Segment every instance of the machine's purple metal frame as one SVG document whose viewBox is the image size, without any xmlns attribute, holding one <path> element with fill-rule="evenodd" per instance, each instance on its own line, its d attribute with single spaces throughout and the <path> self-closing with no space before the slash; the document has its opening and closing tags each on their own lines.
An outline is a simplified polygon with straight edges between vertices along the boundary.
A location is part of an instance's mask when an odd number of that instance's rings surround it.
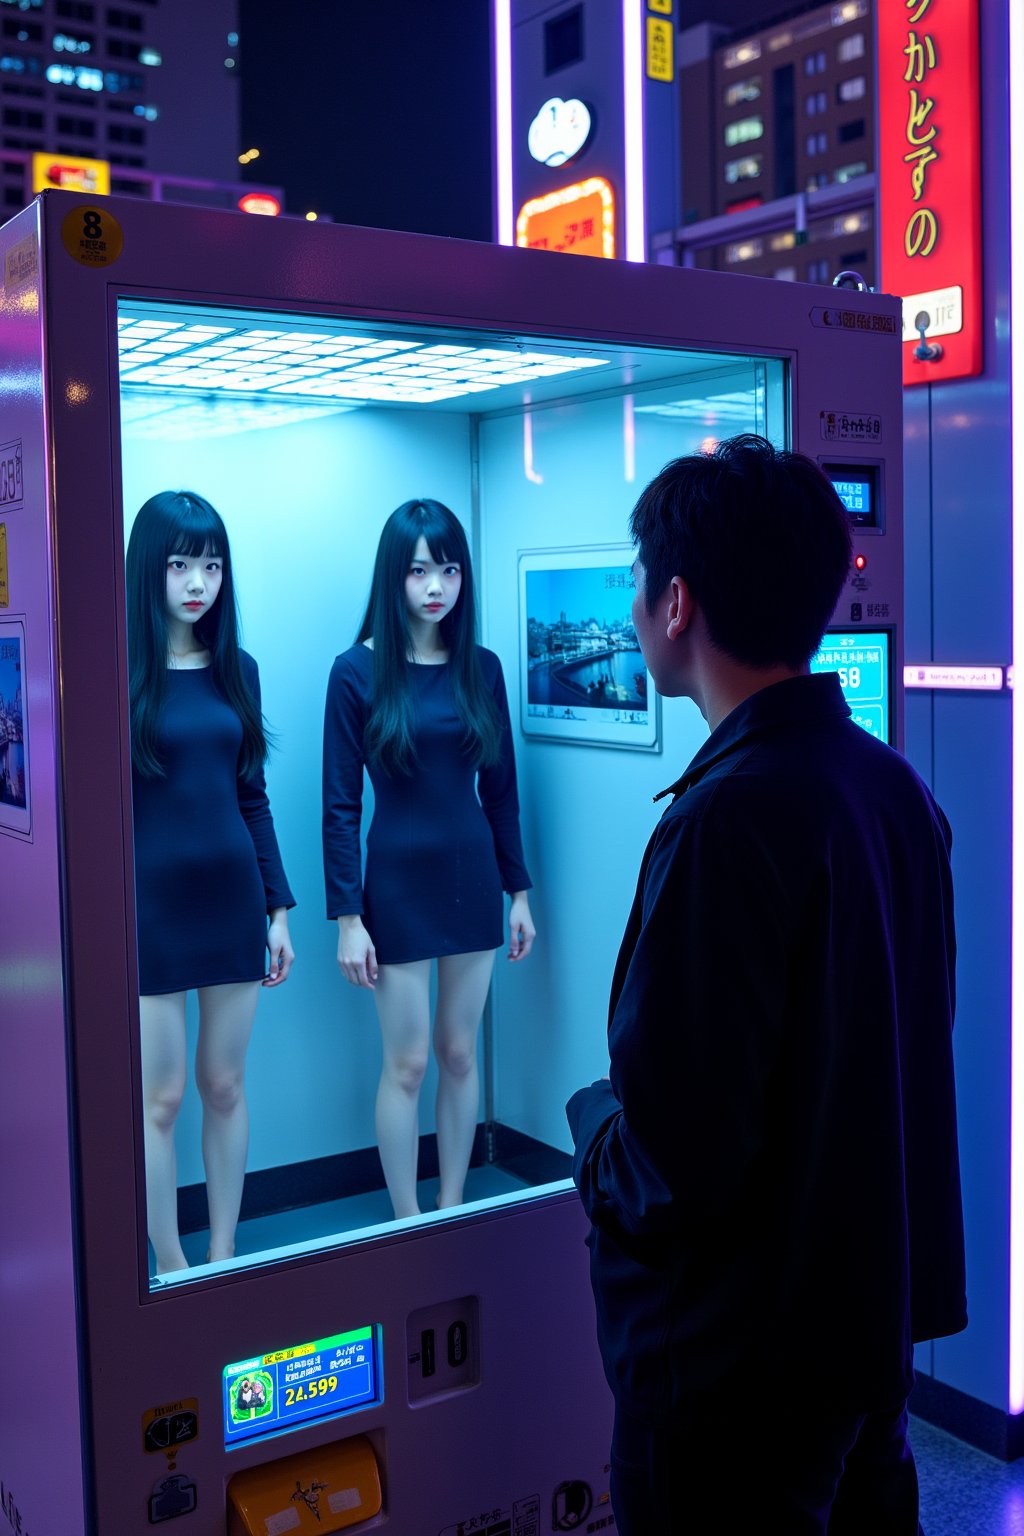
<svg viewBox="0 0 1024 1536">
<path fill-rule="evenodd" d="M 879 418 L 887 467 L 885 536 L 863 533 L 874 594 L 892 604 L 895 678 L 902 677 L 899 302 L 890 299 L 704 273 L 560 257 L 386 232 L 288 223 L 138 202 L 100 201 L 124 233 L 121 253 L 107 265 L 85 265 L 66 248 L 61 231 L 82 196 L 49 192 L 0 233 L 6 275 L 3 323 L 5 437 L 23 441 L 24 504 L 0 512 L 8 531 L 11 615 L 25 615 L 32 759 L 33 841 L 0 836 L 0 931 L 3 935 L 0 1076 L 5 1085 L 5 1152 L 0 1177 L 0 1347 L 6 1384 L 0 1398 L 0 1481 L 31 1536 L 130 1536 L 150 1530 L 149 1501 L 166 1458 L 144 1451 L 142 1425 L 147 1410 L 198 1399 L 199 1437 L 181 1447 L 177 1463 L 199 1495 L 183 1533 L 223 1536 L 226 1479 L 239 1469 L 358 1432 L 370 1434 L 382 1469 L 386 1502 L 378 1523 L 403 1536 L 454 1530 L 460 1518 L 540 1495 L 540 1530 L 546 1530 L 553 1488 L 577 1476 L 604 1492 L 610 1408 L 594 1345 L 581 1209 L 568 1187 L 280 1263 L 153 1292 L 147 1283 L 134 948 L 115 307 L 119 295 L 409 321 L 784 358 L 790 361 L 791 444 L 826 458 L 821 412 L 867 409 Z M 383 1401 L 346 1420 L 325 1420 L 225 1452 L 220 1422 L 221 1367 L 264 1349 L 367 1323 L 383 1325 Z M 475 1390 L 408 1402 L 406 1320 L 414 1309 L 460 1295 L 479 1297 L 481 1371 Z M 772 528 L 765 527 L 765 575 L 771 580 Z M 899 740 L 903 695 L 894 689 Z"/>
</svg>

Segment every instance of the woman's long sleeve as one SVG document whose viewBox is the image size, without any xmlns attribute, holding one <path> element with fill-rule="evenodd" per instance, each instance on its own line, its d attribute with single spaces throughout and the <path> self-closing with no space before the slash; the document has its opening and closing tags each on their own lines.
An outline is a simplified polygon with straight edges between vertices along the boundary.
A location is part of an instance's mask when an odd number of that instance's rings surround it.
<svg viewBox="0 0 1024 1536">
<path fill-rule="evenodd" d="M 494 653 L 483 653 L 493 656 L 494 676 L 484 676 L 493 694 L 500 718 L 500 753 L 497 763 L 478 771 L 478 791 L 481 804 L 492 830 L 497 861 L 503 887 L 509 893 L 527 890 L 533 886 L 524 859 L 519 818 L 519 805 L 511 726 L 506 690 L 500 663 Z"/>
<path fill-rule="evenodd" d="M 287 881 L 278 844 L 266 788 L 264 771 L 261 765 L 248 779 L 239 774 L 237 782 L 239 807 L 252 839 L 265 892 L 267 913 L 279 907 L 293 908 L 296 903 Z M 261 712 L 261 692 L 257 665 L 252 657 L 242 651 L 241 658 L 243 677 L 254 699 L 257 709 Z"/>
<path fill-rule="evenodd" d="M 327 689 L 323 744 L 323 851 L 328 918 L 363 913 L 360 837 L 364 758 L 363 739 L 367 715 L 367 703 L 351 662 L 339 655 L 332 668 Z"/>
</svg>

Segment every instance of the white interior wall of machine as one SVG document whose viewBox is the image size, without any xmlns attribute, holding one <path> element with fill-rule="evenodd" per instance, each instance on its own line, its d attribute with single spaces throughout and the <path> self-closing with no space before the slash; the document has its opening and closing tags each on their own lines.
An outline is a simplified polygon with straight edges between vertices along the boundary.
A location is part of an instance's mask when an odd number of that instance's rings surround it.
<svg viewBox="0 0 1024 1536">
<path fill-rule="evenodd" d="M 229 530 L 243 644 L 259 662 L 264 712 L 276 740 L 266 777 L 282 854 L 298 904 L 290 922 L 298 960 L 286 987 L 262 995 L 246 1074 L 251 1116 L 250 1170 L 271 1169 L 371 1147 L 380 1047 L 372 996 L 343 985 L 336 964 L 336 927 L 325 919 L 320 830 L 321 732 L 325 686 L 334 656 L 352 644 L 365 608 L 380 528 L 394 507 L 413 497 L 432 497 L 452 507 L 468 531 L 475 564 L 482 640 L 499 654 L 507 682 L 518 766 L 523 832 L 539 938 L 528 964 L 510 967 L 499 951 L 488 1016 L 487 1107 L 498 1122 L 563 1152 L 570 1146 L 562 1105 L 578 1085 L 606 1071 L 605 1033 L 608 987 L 642 849 L 659 813 L 651 798 L 679 773 L 707 735 L 694 705 L 674 702 L 662 710 L 658 750 L 638 752 L 531 738 L 522 731 L 519 560 L 526 551 L 615 547 L 615 560 L 630 563 L 628 515 L 642 486 L 672 457 L 739 431 L 763 431 L 780 443 L 785 439 L 784 367 L 746 359 L 660 354 L 646 384 L 606 350 L 610 388 L 593 375 L 565 380 L 536 403 L 489 413 L 487 393 L 464 402 L 362 405 L 236 398 L 230 391 L 139 387 L 129 370 L 122 377 L 122 468 L 126 537 L 138 507 L 157 491 L 189 488 L 219 509 Z M 191 1084 L 177 1130 L 179 1185 L 202 1183 L 199 1100 Z M 432 1081 L 422 1097 L 420 1133 L 433 1131 Z M 373 806 L 368 785 L 363 823 Z"/>
</svg>

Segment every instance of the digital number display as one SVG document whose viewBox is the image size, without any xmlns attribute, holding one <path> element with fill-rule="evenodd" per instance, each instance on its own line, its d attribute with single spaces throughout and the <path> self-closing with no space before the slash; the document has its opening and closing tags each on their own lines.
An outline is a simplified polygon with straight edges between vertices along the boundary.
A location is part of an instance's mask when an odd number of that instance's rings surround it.
<svg viewBox="0 0 1024 1536">
<path fill-rule="evenodd" d="M 885 743 L 891 742 L 890 651 L 890 635 L 887 631 L 826 633 L 821 648 L 810 664 L 812 673 L 836 671 L 855 723 Z"/>
<path fill-rule="evenodd" d="M 375 1328 L 367 1326 L 341 1334 L 257 1356 L 223 1368 L 223 1395 L 225 1442 L 228 1446 L 371 1403 L 378 1397 Z"/>
<path fill-rule="evenodd" d="M 869 463 L 844 462 L 840 463 L 833 461 L 823 465 L 826 474 L 847 511 L 851 524 L 857 528 L 880 528 L 884 520 L 881 514 L 880 479 L 879 466 Z"/>
<path fill-rule="evenodd" d="M 873 511 L 872 483 L 869 479 L 861 480 L 834 480 L 833 485 L 848 512 L 854 516 L 860 514 L 862 519 L 865 514 L 870 518 Z"/>
</svg>

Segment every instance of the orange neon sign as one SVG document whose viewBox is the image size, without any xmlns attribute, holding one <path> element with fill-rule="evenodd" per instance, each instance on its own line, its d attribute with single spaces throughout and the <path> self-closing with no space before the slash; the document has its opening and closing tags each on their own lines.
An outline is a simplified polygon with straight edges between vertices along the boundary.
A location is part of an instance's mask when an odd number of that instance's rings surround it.
<svg viewBox="0 0 1024 1536">
<path fill-rule="evenodd" d="M 604 178 L 595 176 L 526 202 L 518 212 L 515 241 L 518 246 L 609 258 L 615 257 L 615 198 L 611 184 Z"/>
<path fill-rule="evenodd" d="M 238 206 L 241 211 L 251 214 L 266 216 L 278 216 L 281 212 L 281 205 L 279 200 L 270 194 L 253 192 L 246 194 L 238 200 Z"/>
</svg>

